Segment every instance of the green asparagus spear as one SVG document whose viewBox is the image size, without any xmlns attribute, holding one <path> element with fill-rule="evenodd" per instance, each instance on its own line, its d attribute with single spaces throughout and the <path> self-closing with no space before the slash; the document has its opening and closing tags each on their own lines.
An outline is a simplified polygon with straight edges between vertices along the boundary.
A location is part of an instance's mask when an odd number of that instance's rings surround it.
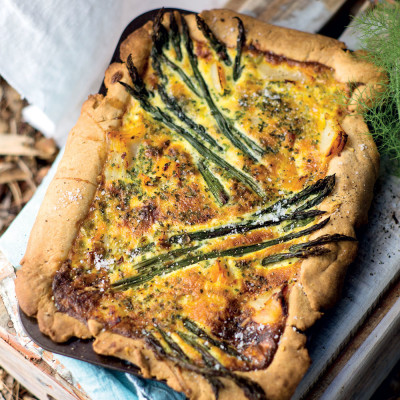
<svg viewBox="0 0 400 400">
<path fill-rule="evenodd" d="M 245 33 L 244 26 L 242 20 L 238 17 L 233 17 L 238 20 L 238 35 L 237 39 L 236 56 L 234 62 L 233 73 L 233 77 L 234 81 L 236 81 L 240 78 L 242 71 L 244 68 L 244 66 L 241 66 L 241 60 L 242 50 L 246 40 L 245 37 Z"/>
<path fill-rule="evenodd" d="M 197 25 L 199 29 L 203 34 L 209 42 L 211 46 L 215 51 L 218 55 L 221 60 L 228 66 L 232 65 L 232 62 L 228 54 L 227 49 L 225 44 L 218 39 L 206 23 L 203 18 L 196 14 L 196 19 Z"/>
<path fill-rule="evenodd" d="M 229 197 L 220 181 L 213 175 L 205 164 L 202 159 L 198 164 L 198 168 L 200 172 L 208 186 L 215 199 L 220 206 L 225 205 L 229 201 Z"/>
</svg>

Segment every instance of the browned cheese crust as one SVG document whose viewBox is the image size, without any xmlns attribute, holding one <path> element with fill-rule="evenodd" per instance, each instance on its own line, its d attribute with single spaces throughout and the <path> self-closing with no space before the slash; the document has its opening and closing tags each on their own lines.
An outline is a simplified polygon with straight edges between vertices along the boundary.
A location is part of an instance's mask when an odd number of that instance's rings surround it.
<svg viewBox="0 0 400 400">
<path fill-rule="evenodd" d="M 117 82 L 121 80 L 129 83 L 129 76 L 125 64 L 111 64 L 104 78 L 109 94 L 92 96 L 83 104 L 81 116 L 70 134 L 64 155 L 38 214 L 16 281 L 16 290 L 20 306 L 26 314 L 37 317 L 41 331 L 56 341 L 64 341 L 73 336 L 84 338 L 95 336 L 94 349 L 99 353 L 127 359 L 141 368 L 144 376 L 165 379 L 170 386 L 194 399 L 212 399 L 211 388 L 203 377 L 159 359 L 143 340 L 135 340 L 101 330 L 102 326 L 92 320 L 87 325 L 57 310 L 52 299 L 52 281 L 55 274 L 67 257 L 81 222 L 87 214 L 95 193 L 98 178 L 106 158 L 106 133 L 121 127 L 121 119 L 131 100 L 128 94 Z M 320 317 L 323 310 L 333 305 L 338 298 L 347 267 L 355 258 L 357 245 L 353 242 L 330 243 L 328 254 L 303 260 L 300 279 L 290 292 L 288 316 L 284 333 L 272 362 L 267 369 L 240 373 L 259 383 L 271 400 L 289 398 L 310 364 L 305 346 L 306 338 L 301 332 L 308 328 Z M 342 122 L 342 127 L 349 137 L 340 157 L 331 158 L 327 175 L 336 174 L 337 183 L 333 193 L 318 208 L 332 212 L 330 223 L 310 239 L 323 234 L 340 233 L 355 237 L 354 227 L 366 222 L 368 209 L 372 198 L 373 186 L 378 174 L 379 157 L 373 140 L 366 134 L 367 128 L 361 117 L 350 113 Z M 358 60 L 337 40 L 269 25 L 247 16 L 239 15 L 245 25 L 247 45 L 298 61 L 317 62 L 332 68 L 336 79 L 345 83 L 352 81 L 365 85 L 376 85 L 381 77 L 370 65 Z M 129 36 L 120 48 L 122 61 L 131 53 L 140 73 L 146 68 L 151 46 L 150 34 L 152 27 L 151 22 Z M 236 47 L 236 13 L 226 10 L 211 10 L 201 14 L 218 38 L 231 47 Z M 244 399 L 243 393 L 229 380 L 224 379 L 225 388 L 220 394 L 221 399 Z M 204 36 L 197 28 L 193 14 L 186 17 L 192 38 L 204 42 Z"/>
</svg>

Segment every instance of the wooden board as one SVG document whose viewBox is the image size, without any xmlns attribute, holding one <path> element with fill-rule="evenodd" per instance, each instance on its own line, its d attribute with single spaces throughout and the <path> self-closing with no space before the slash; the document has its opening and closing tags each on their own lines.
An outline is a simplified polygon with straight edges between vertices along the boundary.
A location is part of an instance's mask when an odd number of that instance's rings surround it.
<svg viewBox="0 0 400 400">
<path fill-rule="evenodd" d="M 82 396 L 79 396 L 63 385 L 56 381 L 56 379 L 50 371 L 43 371 L 44 366 L 46 370 L 46 365 L 39 360 L 26 359 L 22 354 L 13 348 L 8 342 L 1 338 L 0 339 L 0 364 L 24 386 L 30 390 L 39 400 L 47 400 L 52 398 L 66 400 L 82 400 Z"/>
</svg>

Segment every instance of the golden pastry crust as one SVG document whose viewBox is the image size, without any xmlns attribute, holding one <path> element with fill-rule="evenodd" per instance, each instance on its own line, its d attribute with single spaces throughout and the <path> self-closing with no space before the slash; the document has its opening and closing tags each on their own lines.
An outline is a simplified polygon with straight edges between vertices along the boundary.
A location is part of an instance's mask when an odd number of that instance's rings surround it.
<svg viewBox="0 0 400 400">
<path fill-rule="evenodd" d="M 98 353 L 116 356 L 130 361 L 140 367 L 144 376 L 165 379 L 170 386 L 194 399 L 208 399 L 212 397 L 212 390 L 204 378 L 158 358 L 143 340 L 132 339 L 102 330 L 102 325 L 93 320 L 86 324 L 58 311 L 52 298 L 52 281 L 55 274 L 67 257 L 81 222 L 88 213 L 106 157 L 106 133 L 121 127 L 121 119 L 132 99 L 117 81 L 130 82 L 125 64 L 111 64 L 106 73 L 105 82 L 108 92 L 106 97 L 99 95 L 92 96 L 83 104 L 81 116 L 70 134 L 64 156 L 50 185 L 31 234 L 26 253 L 21 263 L 22 267 L 17 273 L 16 290 L 21 308 L 26 314 L 37 316 L 41 330 L 55 341 L 64 341 L 73 336 L 84 338 L 95 336 L 94 348 Z M 305 336 L 300 333 L 312 325 L 321 315 L 322 311 L 337 300 L 347 267 L 354 259 L 357 245 L 353 242 L 340 242 L 327 245 L 331 252 L 321 256 L 308 258 L 302 262 L 300 279 L 290 292 L 288 316 L 285 329 L 272 363 L 264 370 L 239 373 L 259 383 L 269 399 L 285 399 L 290 397 L 307 369 L 310 361 L 305 346 Z M 340 156 L 331 158 L 327 174 L 336 174 L 337 182 L 334 191 L 318 208 L 332 213 L 330 223 L 310 239 L 325 234 L 339 233 L 354 237 L 354 228 L 367 221 L 367 214 L 378 172 L 379 157 L 373 139 L 365 134 L 368 129 L 360 116 L 351 113 L 342 120 L 342 128 L 348 136 L 347 144 Z M 257 49 L 298 61 L 317 62 L 333 69 L 336 80 L 345 83 L 352 81 L 366 85 L 377 85 L 382 76 L 370 65 L 357 59 L 337 40 L 269 25 L 247 16 L 240 15 L 246 29 L 246 42 Z M 140 74 L 145 70 L 150 53 L 152 21 L 129 36 L 119 49 L 124 62 L 130 53 Z M 226 10 L 211 10 L 201 14 L 216 36 L 230 47 L 236 47 L 236 13 Z M 220 392 L 220 399 L 244 398 L 243 392 L 230 381 L 223 379 L 226 388 Z M 204 37 L 198 29 L 193 14 L 186 17 L 193 40 L 204 41 Z"/>
</svg>

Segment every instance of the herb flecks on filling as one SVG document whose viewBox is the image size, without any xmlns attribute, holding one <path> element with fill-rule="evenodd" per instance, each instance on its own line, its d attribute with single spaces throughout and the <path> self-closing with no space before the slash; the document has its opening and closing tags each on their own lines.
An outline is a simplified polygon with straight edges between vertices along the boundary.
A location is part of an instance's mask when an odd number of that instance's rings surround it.
<svg viewBox="0 0 400 400">
<path fill-rule="evenodd" d="M 290 289 L 297 282 L 301 259 L 326 253 L 325 243 L 353 239 L 339 235 L 325 235 L 311 242 L 308 236 L 329 223 L 329 215 L 316 208 L 330 194 L 335 184 L 335 176 L 326 176 L 330 153 L 329 146 L 340 133 L 339 122 L 343 111 L 335 100 L 344 86 L 335 81 L 332 70 L 317 63 L 301 63 L 247 47 L 242 23 L 238 19 L 238 40 L 235 48 L 228 48 L 217 39 L 201 18 L 197 21 L 205 37 L 204 43 L 190 39 L 187 25 L 176 15 L 169 31 L 161 23 L 161 14 L 155 22 L 151 60 L 143 76 L 139 77 L 130 57 L 126 63 L 133 82 L 123 85 L 132 97 L 120 130 L 107 134 L 108 156 L 90 212 L 81 226 L 68 260 L 56 275 L 53 287 L 58 308 L 84 321 L 95 318 L 109 330 L 133 338 L 144 338 L 158 354 L 206 377 L 216 393 L 222 386 L 219 376 L 228 377 L 241 387 L 249 398 L 261 398 L 257 384 L 234 374 L 235 370 L 247 371 L 267 367 L 272 360 L 286 325 Z"/>
</svg>

